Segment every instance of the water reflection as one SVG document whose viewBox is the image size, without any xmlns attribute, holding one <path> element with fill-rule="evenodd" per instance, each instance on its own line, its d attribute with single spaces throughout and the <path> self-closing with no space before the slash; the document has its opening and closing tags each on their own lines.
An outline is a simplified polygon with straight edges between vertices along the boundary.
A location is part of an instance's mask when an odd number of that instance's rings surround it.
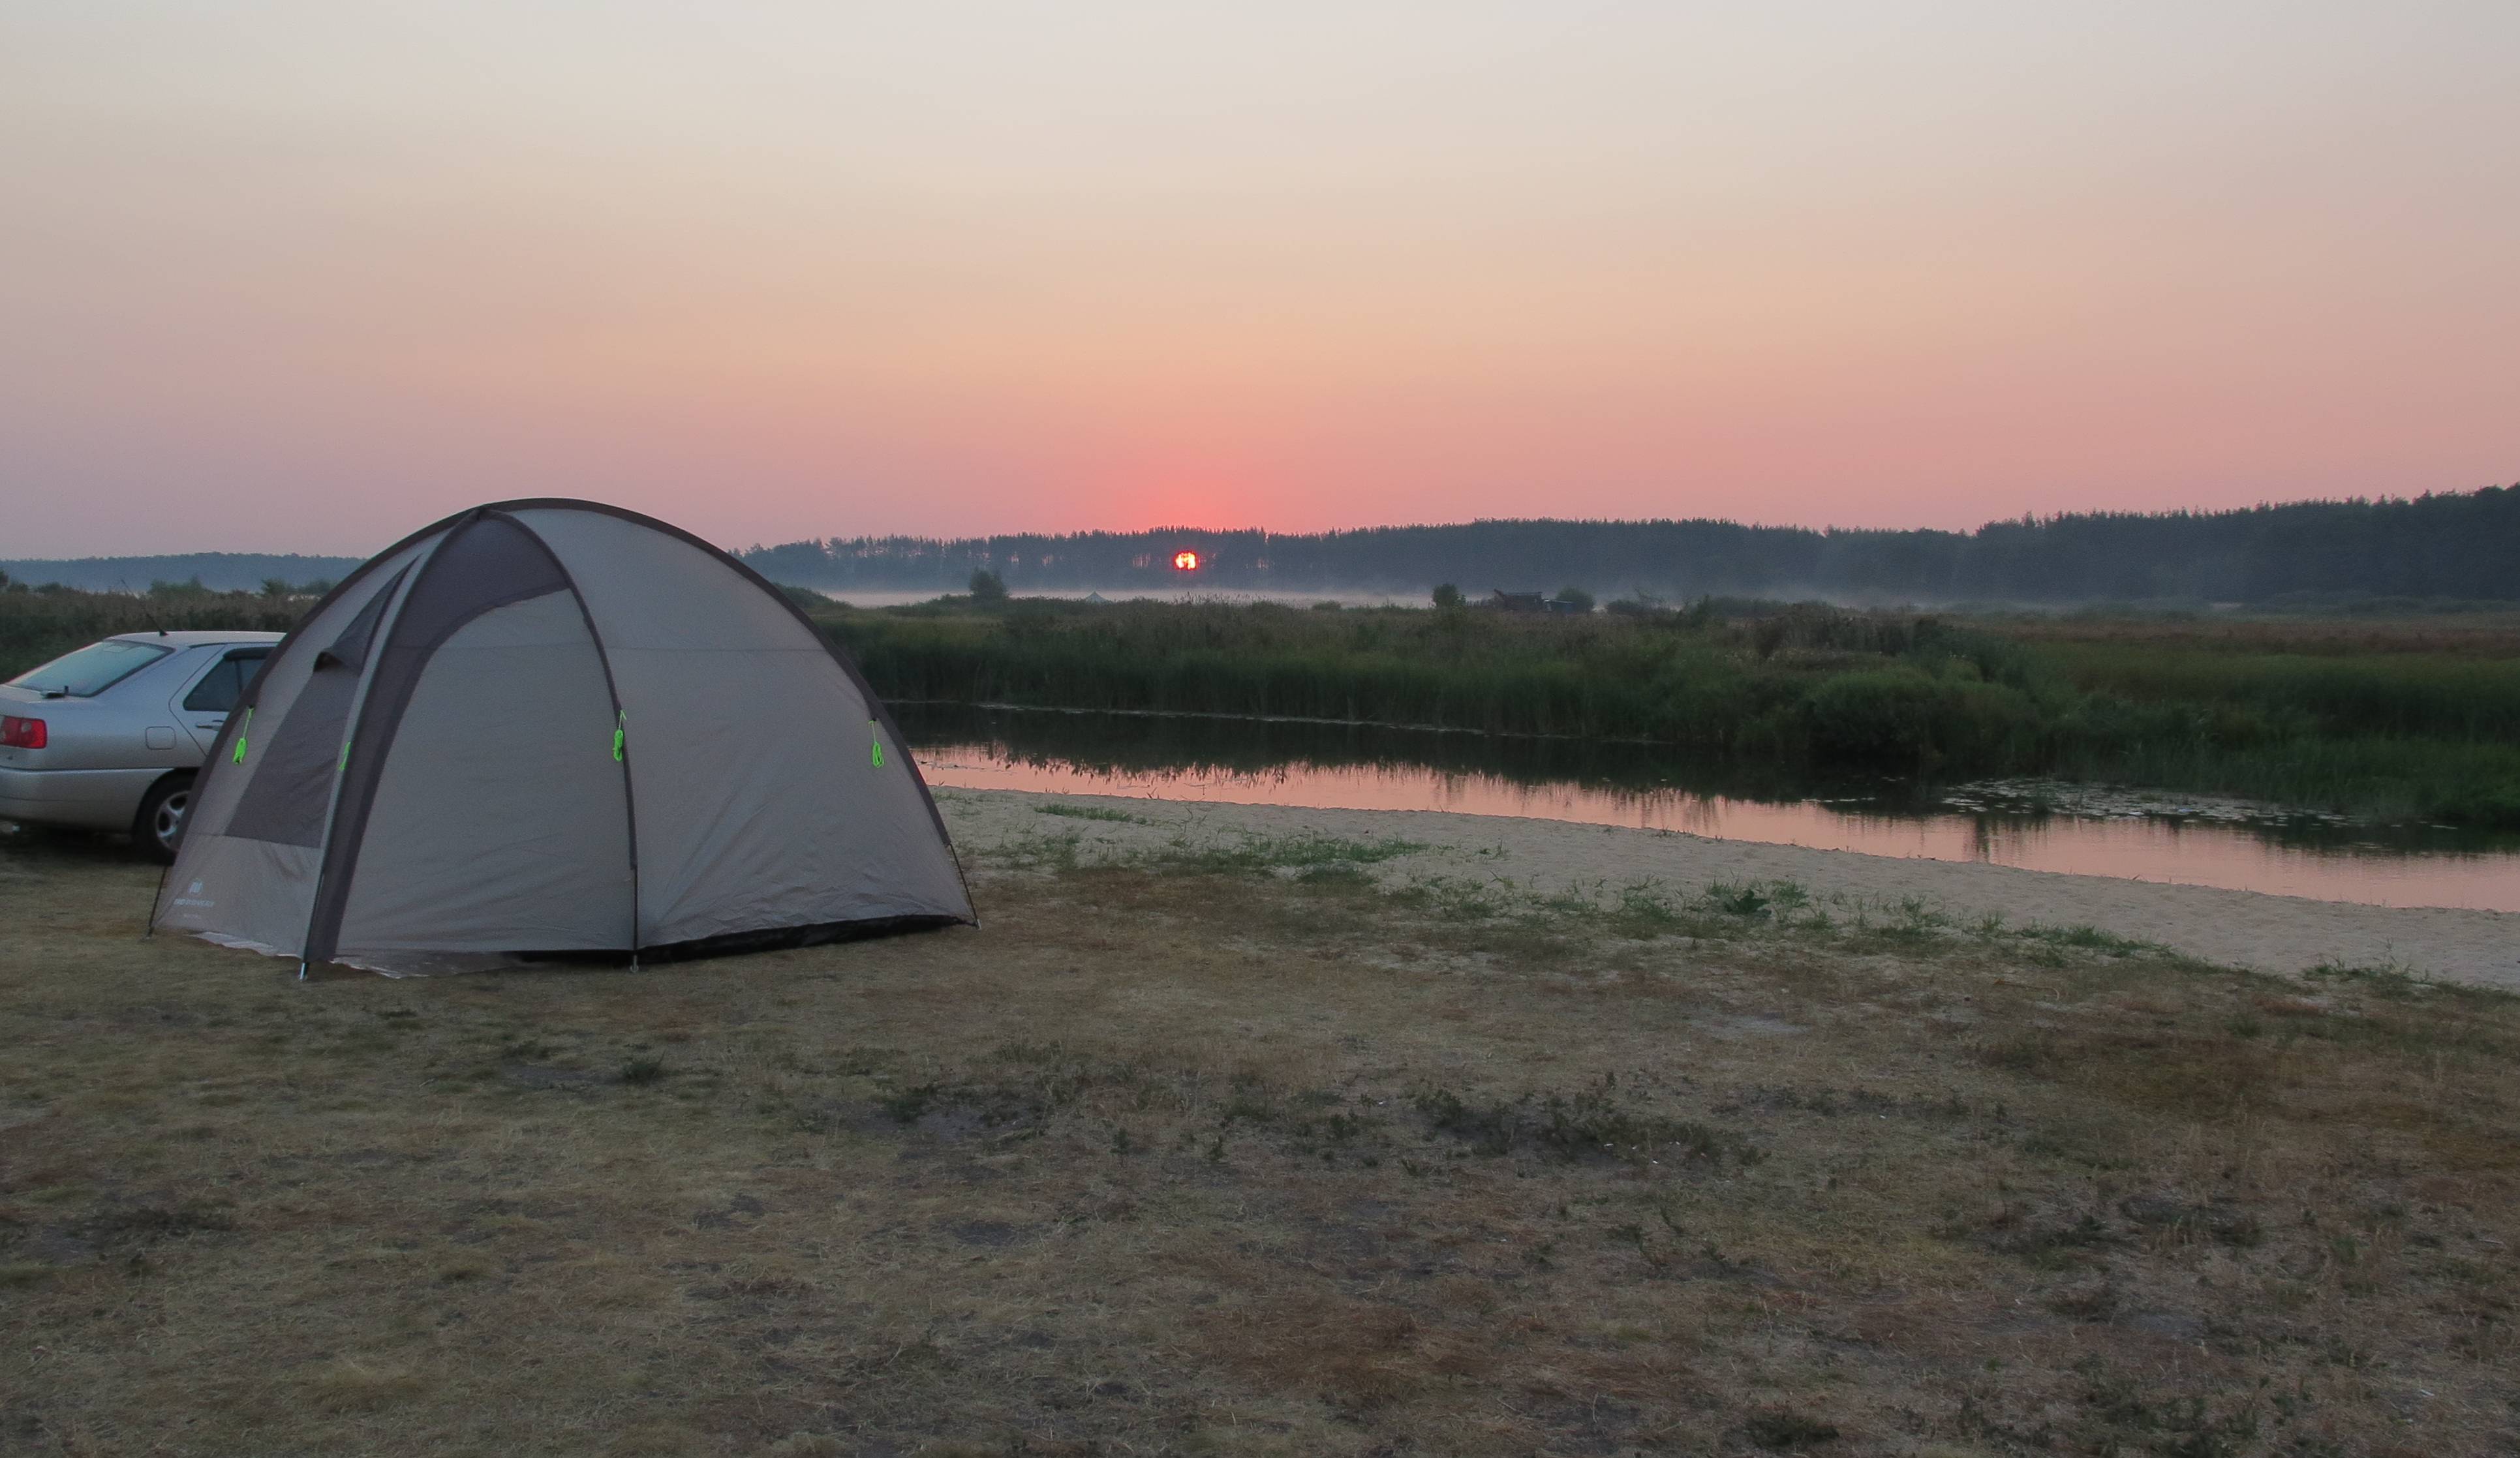
<svg viewBox="0 0 2520 1458">
<path fill-rule="evenodd" d="M 986 710 L 915 704 L 901 710 L 902 728 L 933 785 L 1347 809 L 1443 811 L 1617 825 L 1877 855 L 1959 861 L 2384 905 L 2520 910 L 2520 847 L 2511 839 L 2420 826 L 2353 826 L 2314 816 L 2234 821 L 2180 812 L 2175 803 L 2138 814 L 2117 802 L 2109 815 L 2070 815 L 1982 787 L 1958 794 L 1911 783 L 1802 784 L 1753 769 L 1708 770 L 1681 765 L 1647 748 L 1300 723 Z"/>
</svg>

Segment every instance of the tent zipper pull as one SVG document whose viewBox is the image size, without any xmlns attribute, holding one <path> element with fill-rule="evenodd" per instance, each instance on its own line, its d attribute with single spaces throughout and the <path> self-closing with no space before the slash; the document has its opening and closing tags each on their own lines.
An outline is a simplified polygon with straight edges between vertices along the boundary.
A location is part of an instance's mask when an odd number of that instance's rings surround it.
<svg viewBox="0 0 2520 1458">
<path fill-rule="evenodd" d="M 878 769 L 884 768 L 884 759 L 878 721 L 870 719 L 871 747 L 871 762 L 873 767 Z"/>
<path fill-rule="evenodd" d="M 616 710 L 616 726 L 612 738 L 612 757 L 617 764 L 625 759 L 626 727 L 626 711 Z"/>
<path fill-rule="evenodd" d="M 252 708 L 247 708 L 232 753 L 232 763 L 241 766 L 246 762 L 248 743 L 253 712 Z"/>
</svg>

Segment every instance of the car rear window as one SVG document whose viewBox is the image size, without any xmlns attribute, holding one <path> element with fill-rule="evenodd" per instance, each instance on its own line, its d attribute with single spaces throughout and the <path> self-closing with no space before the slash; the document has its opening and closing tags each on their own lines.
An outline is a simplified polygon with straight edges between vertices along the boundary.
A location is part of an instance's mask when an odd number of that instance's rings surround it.
<svg viewBox="0 0 2520 1458">
<path fill-rule="evenodd" d="M 106 640 L 71 652 L 9 681 L 9 685 L 75 697 L 87 697 L 95 695 L 172 650 L 164 645 L 121 640 Z"/>
<path fill-rule="evenodd" d="M 224 713 L 232 711 L 269 652 L 267 647 L 232 650 L 198 683 L 186 696 L 182 705 L 187 711 Z"/>
</svg>

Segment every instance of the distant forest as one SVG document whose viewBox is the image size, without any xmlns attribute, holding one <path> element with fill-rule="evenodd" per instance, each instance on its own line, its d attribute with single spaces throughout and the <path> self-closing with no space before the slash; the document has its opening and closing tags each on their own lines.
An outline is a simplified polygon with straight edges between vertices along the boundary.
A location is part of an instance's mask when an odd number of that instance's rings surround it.
<svg viewBox="0 0 2520 1458">
<path fill-rule="evenodd" d="M 2311 502 L 2218 512 L 2083 513 L 1998 522 L 1967 532 L 1747 526 L 1715 519 L 1631 521 L 1502 520 L 1295 535 L 1192 529 L 943 539 L 904 537 L 836 539 L 753 548 L 742 555 L 771 580 L 827 591 L 960 592 L 977 568 L 995 572 L 1011 591 L 1170 589 L 1192 584 L 1240 590 L 1418 592 L 1450 581 L 1470 595 L 1580 587 L 1598 595 L 1823 596 L 1842 600 L 1917 602 L 2241 601 L 2380 597 L 2520 601 L 2520 485 L 2402 500 Z M 1188 550 L 1201 558 L 1195 575 L 1175 570 L 1173 557 Z"/>
<path fill-rule="evenodd" d="M 1228 590 L 1420 592 L 1449 581 L 1472 596 L 1579 587 L 1598 596 L 1818 597 L 1870 603 L 2153 601 L 2267 603 L 2369 598 L 2520 601 L 2520 485 L 2402 500 L 2311 502 L 2218 512 L 2083 513 L 1991 523 L 1972 532 L 1748 526 L 1715 519 L 1633 521 L 1500 520 L 1297 535 L 1196 529 L 970 538 L 865 537 L 755 547 L 740 554 L 771 580 L 844 596 L 851 592 L 961 593 L 978 568 L 995 572 L 1012 591 L 1145 592 L 1193 586 Z M 211 590 L 257 590 L 274 578 L 295 585 L 337 580 L 358 564 L 354 557 L 219 553 L 0 562 L 10 580 L 112 592 L 197 580 Z M 1188 550 L 1201 558 L 1195 574 L 1174 570 L 1174 554 Z"/>
<path fill-rule="evenodd" d="M 199 583 L 206 590 L 224 592 L 260 590 L 269 580 L 279 579 L 294 587 L 337 581 L 360 564 L 361 558 L 259 553 L 202 552 L 165 555 L 55 559 L 0 559 L 0 571 L 9 581 L 37 586 L 55 584 L 91 592 L 145 592 L 157 583 Z"/>
</svg>

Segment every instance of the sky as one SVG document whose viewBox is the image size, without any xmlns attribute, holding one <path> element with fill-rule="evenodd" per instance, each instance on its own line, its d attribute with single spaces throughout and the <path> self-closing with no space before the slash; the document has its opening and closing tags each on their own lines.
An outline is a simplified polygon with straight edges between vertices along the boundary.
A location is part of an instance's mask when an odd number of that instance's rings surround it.
<svg viewBox="0 0 2520 1458">
<path fill-rule="evenodd" d="M 2513 0 L 1632 4 L 1469 0 L 665 3 L 15 0 L 0 8 L 0 557 L 218 550 L 365 553 L 429 519 L 489 499 L 561 494 L 620 502 L 735 547 L 811 537 L 1201 525 L 1292 531 L 1491 516 L 1697 516 L 1816 525 L 1969 527 L 2002 516 L 2454 490 L 2520 479 L 2520 12 Z"/>
</svg>

